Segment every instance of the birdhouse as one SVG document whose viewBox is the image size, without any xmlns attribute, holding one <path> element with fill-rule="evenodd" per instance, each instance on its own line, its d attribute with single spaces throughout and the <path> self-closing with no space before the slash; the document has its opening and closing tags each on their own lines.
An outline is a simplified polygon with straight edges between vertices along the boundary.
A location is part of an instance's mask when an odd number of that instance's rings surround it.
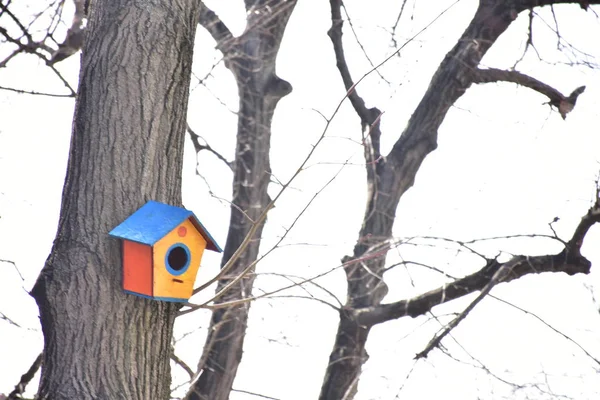
<svg viewBox="0 0 600 400">
<path fill-rule="evenodd" d="M 149 201 L 108 234 L 122 240 L 123 289 L 128 293 L 158 300 L 177 302 L 185 302 L 191 297 L 195 280 L 204 250 L 223 252 L 210 234 L 193 213 L 185 209 L 153 201 Z"/>
</svg>

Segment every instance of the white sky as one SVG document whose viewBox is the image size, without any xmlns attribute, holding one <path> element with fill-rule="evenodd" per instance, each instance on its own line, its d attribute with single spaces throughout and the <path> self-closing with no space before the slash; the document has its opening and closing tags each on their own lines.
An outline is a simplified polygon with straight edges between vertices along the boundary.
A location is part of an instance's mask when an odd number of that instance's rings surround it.
<svg viewBox="0 0 600 400">
<path fill-rule="evenodd" d="M 509 84 L 475 86 L 453 107 L 440 130 L 439 148 L 425 161 L 414 186 L 401 200 L 394 232 L 396 236 L 433 235 L 464 239 L 523 233 L 551 233 L 547 225 L 556 215 L 562 219 L 553 226 L 566 239 L 590 205 L 600 165 L 600 71 L 541 62 L 531 52 L 517 68 L 567 93 L 582 84 L 588 87 L 565 122 L 544 103 L 548 100 L 535 92 Z M 580 349 L 533 317 L 490 298 L 486 300 L 453 333 L 460 346 L 449 337 L 442 342 L 460 362 L 434 351 L 428 359 L 415 364 L 412 360 L 439 328 L 439 323 L 424 317 L 390 322 L 373 329 L 368 346 L 370 359 L 364 370 L 357 399 L 432 398 L 441 394 L 450 399 L 505 398 L 554 398 L 557 393 L 580 399 L 597 398 L 600 388 L 594 364 Z M 0 311 L 21 325 L 20 329 L 0 320 L 0 361 L 0 389 L 0 393 L 11 391 L 43 346 L 35 302 L 27 295 L 50 249 L 55 232 L 70 135 L 73 100 L 26 96 L 0 91 L 0 244 L 0 258 L 16 261 L 24 282 L 11 264 L 0 264 Z M 286 285 L 287 281 L 266 273 L 312 276 L 337 267 L 342 256 L 351 253 L 366 202 L 359 120 L 347 103 L 337 116 L 315 158 L 269 216 L 262 251 L 266 252 L 315 192 L 339 170 L 341 161 L 351 160 L 334 182 L 319 196 L 279 249 L 260 264 L 256 294 Z M 315 301 L 276 298 L 253 303 L 243 362 L 234 387 L 282 399 L 317 398 L 338 321 L 335 311 Z M 291 18 L 278 61 L 278 75 L 292 83 L 295 91 L 280 102 L 274 120 L 271 158 L 274 176 L 282 182 L 290 177 L 325 126 L 315 109 L 329 117 L 344 93 L 326 32 L 330 25 L 329 3 L 301 0 Z M 369 104 L 384 110 L 382 139 L 385 152 L 394 143 L 444 55 L 454 44 L 471 17 L 477 2 L 463 0 L 380 71 L 392 86 L 372 75 L 358 88 Z M 592 291 L 600 298 L 597 269 L 588 276 L 549 275 L 529 277 L 494 289 L 493 294 L 533 313 L 600 358 L 600 317 L 592 301 Z M 191 145 L 186 149 L 183 193 L 185 206 L 195 211 L 220 244 L 225 244 L 230 209 L 225 199 L 230 198 L 231 172 L 208 153 L 200 155 L 199 170 L 205 180 L 194 174 L 195 156 Z M 206 88 L 192 83 L 189 124 L 229 160 L 234 156 L 236 118 L 228 109 L 238 108 L 234 80 L 221 64 Z M 378 0 L 374 2 L 348 2 L 347 7 L 369 55 L 376 64 L 390 54 L 388 27 L 393 23 L 400 2 Z M 428 262 L 455 275 L 464 275 L 482 266 L 478 260 L 438 243 L 433 247 L 402 247 L 388 256 L 391 263 L 401 258 Z M 574 7 L 556 9 L 561 34 L 580 49 L 600 58 L 595 38 L 600 25 L 593 15 Z M 24 57 L 0 72 L 0 85 L 58 92 L 62 86 L 35 57 Z M 440 276 L 421 270 L 396 268 L 386 275 L 390 302 L 421 293 L 444 283 Z M 483 60 L 486 66 L 511 67 L 521 54 L 526 37 L 527 18 L 522 14 Z M 487 255 L 542 254 L 560 251 L 557 246 L 544 239 L 485 242 L 476 248 Z M 452 2 L 409 2 L 400 34 L 402 40 L 415 34 Z M 534 27 L 535 44 L 546 61 L 567 61 L 556 49 L 556 36 L 537 18 Z M 210 36 L 200 29 L 195 56 L 197 76 L 203 77 L 220 55 L 213 53 Z M 241 1 L 210 2 L 236 35 L 242 32 L 244 15 Z M 182 339 L 176 353 L 193 367 L 203 346 L 203 329 Z M 371 68 L 346 30 L 346 48 L 355 80 Z M 208 312 L 202 311 L 182 318 L 177 324 L 177 338 L 208 323 Z M 556 394 L 545 396 L 534 388 L 515 391 L 480 369 L 469 353 L 502 379 L 520 384 L 538 384 Z M 339 269 L 318 281 L 345 301 L 345 276 Z M 582 251 L 593 262 L 600 263 L 600 227 L 592 228 Z M 433 309 L 443 324 L 452 312 L 459 312 L 472 300 L 472 296 Z M 207 252 L 197 282 L 205 281 L 217 272 L 220 259 Z M 58 65 L 73 84 L 77 82 L 78 56 Z M 255 398 L 247 394 L 233 392 L 231 400 Z M 313 287 L 307 287 L 315 296 L 333 301 Z M 175 384 L 186 378 L 176 366 Z M 552 26 L 552 17 L 546 10 L 539 13 Z M 280 188 L 272 183 L 270 190 L 274 195 Z"/>
</svg>

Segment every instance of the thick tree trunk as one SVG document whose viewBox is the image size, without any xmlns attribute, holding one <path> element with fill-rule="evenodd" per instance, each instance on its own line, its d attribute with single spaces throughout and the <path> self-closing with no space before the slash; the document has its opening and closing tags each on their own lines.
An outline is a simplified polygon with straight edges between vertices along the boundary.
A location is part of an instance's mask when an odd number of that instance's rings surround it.
<svg viewBox="0 0 600 400">
<path fill-rule="evenodd" d="M 239 90 L 239 104 L 237 142 L 234 166 L 233 194 L 229 232 L 224 251 L 222 266 L 227 263 L 270 202 L 267 191 L 271 172 L 269 157 L 272 119 L 275 108 L 280 99 L 291 92 L 291 85 L 277 76 L 275 72 L 275 63 L 282 37 L 296 1 L 266 0 L 247 5 L 248 28 L 242 36 L 234 39 L 232 45 L 217 45 L 224 51 L 227 66 L 234 74 Z M 205 360 L 200 377 L 192 386 L 187 396 L 187 400 L 228 400 L 241 358 L 250 307 L 248 303 L 215 310 L 212 315 L 202 359 Z M 264 219 L 250 243 L 229 272 L 218 284 L 217 293 L 257 260 Z M 255 275 L 252 267 L 242 279 L 223 293 L 215 303 L 225 303 L 251 297 Z"/>
<path fill-rule="evenodd" d="M 181 201 L 180 193 L 184 135 L 194 37 L 198 18 L 198 3 L 193 0 L 165 0 L 160 2 L 104 1 L 93 1 L 83 56 L 68 167 L 57 234 L 52 251 L 32 291 L 39 307 L 45 343 L 39 399 L 161 399 L 170 398 L 170 342 L 177 305 L 124 294 L 121 289 L 120 243 L 106 234 L 149 199 L 178 205 Z"/>
<path fill-rule="evenodd" d="M 446 56 L 433 77 L 428 89 L 392 150 L 386 157 L 379 158 L 379 131 L 377 118 L 373 115 L 362 117 L 367 132 L 377 132 L 369 140 L 371 148 L 366 150 L 372 155 L 367 157 L 368 181 L 370 190 L 366 213 L 353 256 L 344 259 L 348 285 L 348 299 L 344 309 L 340 313 L 340 322 L 324 379 L 320 396 L 320 400 L 352 399 L 356 392 L 362 366 L 368 359 L 365 346 L 371 328 L 356 321 L 352 309 L 379 305 L 388 290 L 382 278 L 388 249 L 387 242 L 391 237 L 396 211 L 400 198 L 413 184 L 417 172 L 426 156 L 437 147 L 437 132 L 451 106 L 461 97 L 472 83 L 473 73 L 486 52 L 522 10 L 522 6 L 499 0 L 482 0 L 472 21 L 454 47 Z"/>
</svg>

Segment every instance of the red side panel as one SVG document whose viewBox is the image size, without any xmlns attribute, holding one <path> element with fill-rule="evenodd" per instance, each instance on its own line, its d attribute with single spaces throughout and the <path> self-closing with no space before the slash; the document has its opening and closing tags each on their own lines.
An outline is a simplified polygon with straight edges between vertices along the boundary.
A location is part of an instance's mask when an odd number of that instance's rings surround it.
<svg viewBox="0 0 600 400">
<path fill-rule="evenodd" d="M 152 248 L 149 246 L 125 240 L 123 242 L 123 286 L 124 290 L 149 296 L 153 296 L 152 289 L 152 270 Z"/>
</svg>

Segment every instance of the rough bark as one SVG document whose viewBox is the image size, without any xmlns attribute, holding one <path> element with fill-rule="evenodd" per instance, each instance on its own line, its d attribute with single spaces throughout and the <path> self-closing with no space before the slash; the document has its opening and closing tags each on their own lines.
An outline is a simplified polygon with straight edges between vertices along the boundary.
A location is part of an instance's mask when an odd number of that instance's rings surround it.
<svg viewBox="0 0 600 400">
<path fill-rule="evenodd" d="M 84 46 L 67 173 L 64 186 L 58 231 L 51 253 L 32 291 L 39 308 L 45 344 L 38 399 L 169 399 L 170 387 L 170 342 L 177 305 L 124 294 L 121 289 L 120 244 L 106 233 L 149 199 L 180 205 L 181 174 L 186 115 L 195 31 L 199 14 L 197 2 L 192 0 L 172 0 L 145 2 L 122 0 L 98 1 L 93 3 Z"/>
<path fill-rule="evenodd" d="M 333 41 L 337 64 L 351 102 L 361 119 L 364 133 L 369 193 L 363 224 L 352 256 L 343 258 L 348 285 L 346 306 L 340 311 L 340 321 L 321 390 L 320 400 L 352 399 L 356 393 L 362 365 L 369 359 L 364 347 L 373 323 L 384 322 L 380 314 L 377 321 L 362 317 L 376 317 L 370 313 L 360 311 L 373 310 L 381 311 L 380 303 L 388 290 L 382 277 L 397 206 L 402 195 L 413 185 L 416 174 L 426 156 L 437 148 L 437 132 L 450 108 L 475 81 L 477 67 L 487 51 L 508 27 L 521 11 L 537 6 L 558 3 L 562 1 L 519 1 L 481 0 L 473 19 L 454 47 L 449 51 L 434 75 L 427 90 L 404 130 L 388 155 L 384 157 L 380 156 L 379 141 L 380 134 L 377 108 L 367 109 L 361 99 L 356 94 L 356 89 L 348 72 L 341 47 L 341 17 L 339 0 L 330 0 L 333 24 L 329 34 Z M 586 272 L 585 261 L 577 264 L 576 272 Z M 410 315 L 399 311 L 397 304 L 395 317 Z M 583 8 L 590 2 L 578 2 Z"/>
<path fill-rule="evenodd" d="M 276 58 L 286 25 L 296 3 L 292 1 L 283 2 L 270 0 L 266 1 L 256 1 L 247 6 L 247 29 L 238 39 L 224 33 L 224 26 L 216 20 L 207 28 L 218 42 L 217 47 L 224 52 L 227 67 L 233 72 L 238 85 L 239 105 L 236 153 L 234 163 L 233 195 L 229 230 L 221 266 L 226 264 L 243 241 L 254 223 L 271 201 L 267 193 L 271 170 L 269 160 L 272 117 L 278 101 L 292 90 L 291 85 L 277 76 L 275 72 Z M 214 310 L 212 316 L 202 358 L 201 375 L 191 388 L 187 396 L 188 400 L 207 399 L 214 400 L 228 399 L 241 359 L 250 306 L 248 302 L 243 304 Z M 217 293 L 222 292 L 227 285 L 257 260 L 262 229 L 264 224 L 264 219 L 254 234 L 254 239 L 224 278 L 218 281 Z M 251 297 L 254 278 L 254 268 L 251 268 L 241 280 L 223 292 L 215 303 L 223 303 Z"/>
</svg>

